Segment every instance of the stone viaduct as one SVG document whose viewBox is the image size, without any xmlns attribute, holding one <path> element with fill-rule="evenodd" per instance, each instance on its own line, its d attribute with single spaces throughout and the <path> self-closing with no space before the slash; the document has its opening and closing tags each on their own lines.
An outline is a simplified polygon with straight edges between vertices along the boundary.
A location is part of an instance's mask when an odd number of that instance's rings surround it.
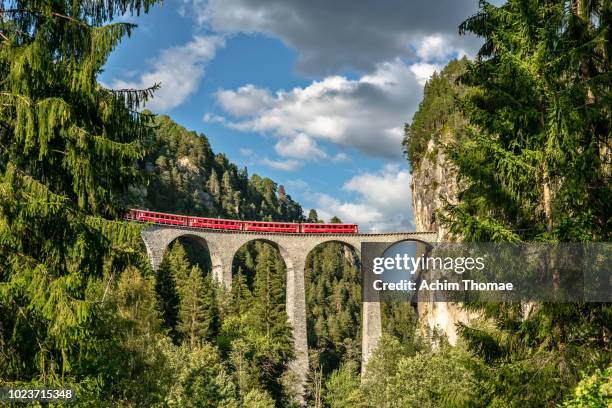
<svg viewBox="0 0 612 408">
<path fill-rule="evenodd" d="M 181 237 L 187 237 L 198 240 L 208 249 L 212 264 L 212 272 L 215 279 L 230 289 L 232 282 L 232 264 L 235 253 L 245 244 L 254 240 L 266 241 L 277 247 L 286 265 L 286 309 L 289 320 L 293 328 L 295 358 L 290 367 L 297 379 L 294 391 L 302 397 L 309 367 L 306 320 L 305 281 L 304 277 L 306 258 L 315 247 L 326 242 L 339 242 L 350 246 L 361 259 L 361 244 L 367 242 L 389 243 L 388 247 L 400 241 L 417 241 L 427 243 L 434 243 L 437 237 L 436 233 L 422 232 L 402 232 L 349 234 L 277 233 L 211 230 L 183 227 L 152 225 L 142 231 L 141 235 L 154 270 L 159 267 L 166 249 L 173 241 Z M 362 310 L 362 371 L 374 351 L 382 332 L 380 306 L 378 302 L 364 302 Z"/>
</svg>

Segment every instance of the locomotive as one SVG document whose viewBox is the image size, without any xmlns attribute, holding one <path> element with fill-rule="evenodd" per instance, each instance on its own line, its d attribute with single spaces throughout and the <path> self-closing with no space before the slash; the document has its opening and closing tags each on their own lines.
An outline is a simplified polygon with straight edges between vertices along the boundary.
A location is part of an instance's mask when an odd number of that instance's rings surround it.
<svg viewBox="0 0 612 408">
<path fill-rule="evenodd" d="M 297 223 L 257 221 L 246 221 L 178 215 L 137 209 L 131 209 L 125 217 L 127 220 L 141 222 L 149 222 L 161 224 L 206 229 L 237 231 L 270 232 L 283 233 L 352 234 L 358 233 L 358 224 L 352 224 L 310 223 Z"/>
</svg>

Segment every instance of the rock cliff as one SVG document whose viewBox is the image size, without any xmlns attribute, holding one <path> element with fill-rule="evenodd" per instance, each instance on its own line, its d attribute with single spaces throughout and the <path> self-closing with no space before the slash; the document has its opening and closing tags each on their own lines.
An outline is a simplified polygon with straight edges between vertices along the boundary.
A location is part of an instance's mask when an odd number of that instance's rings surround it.
<svg viewBox="0 0 612 408">
<path fill-rule="evenodd" d="M 406 129 L 406 136 L 404 143 L 412 169 L 412 202 L 414 222 L 417 231 L 436 231 L 440 242 L 456 241 L 459 237 L 453 237 L 445 226 L 440 221 L 439 215 L 447 204 L 456 203 L 459 190 L 455 168 L 443 153 L 443 144 L 450 142 L 458 136 L 458 130 L 464 125 L 464 120 L 456 108 L 456 99 L 465 89 L 457 83 L 457 77 L 464 71 L 466 60 L 452 61 L 442 72 L 434 74 L 425 87 L 423 100 L 411 123 Z M 444 333 L 451 344 L 455 344 L 457 340 L 456 322 L 466 322 L 470 316 L 460 308 L 459 304 L 425 301 L 419 301 L 417 309 L 422 327 Z"/>
</svg>

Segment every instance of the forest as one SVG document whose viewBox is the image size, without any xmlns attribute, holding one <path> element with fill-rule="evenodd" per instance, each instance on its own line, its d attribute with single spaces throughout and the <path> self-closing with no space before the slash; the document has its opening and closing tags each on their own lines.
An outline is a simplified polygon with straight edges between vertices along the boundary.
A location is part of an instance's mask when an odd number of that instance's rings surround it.
<svg viewBox="0 0 612 408">
<path fill-rule="evenodd" d="M 114 21 L 119 15 L 148 13 L 157 0 L 119 0 L 109 2 L 6 0 L 0 10 L 0 388 L 72 388 L 78 397 L 66 405 L 78 407 L 299 407 L 289 366 L 293 356 L 292 330 L 285 311 L 285 266 L 276 247 L 260 240 L 245 245 L 234 258 L 232 289 L 219 286 L 212 278 L 207 250 L 194 239 L 179 239 L 167 250 L 160 268 L 153 272 L 140 236 L 141 225 L 124 222 L 121 217 L 131 206 L 185 214 L 244 219 L 321 222 L 315 210 L 305 213 L 280 184 L 237 167 L 224 154 L 213 152 L 207 137 L 143 108 L 159 88 L 109 90 L 97 80 L 111 52 L 137 28 L 134 24 Z M 441 154 L 455 171 L 460 194 L 435 215 L 458 242 L 609 242 L 611 237 L 612 107 L 611 79 L 612 1 L 509 0 L 499 7 L 482 1 L 478 13 L 462 22 L 458 33 L 477 35 L 484 43 L 475 59 L 455 59 L 428 81 L 417 113 L 406 118 L 404 150 L 413 171 Z M 443 334 L 424 326 L 411 303 L 382 303 L 383 335 L 365 374 L 361 376 L 361 294 L 358 257 L 354 250 L 336 242 L 317 247 L 307 258 L 305 277 L 310 372 L 304 402 L 312 407 L 608 407 L 612 405 L 611 303 L 494 303 L 461 305 L 480 318 L 458 325 L 458 343 L 452 346 Z"/>
</svg>

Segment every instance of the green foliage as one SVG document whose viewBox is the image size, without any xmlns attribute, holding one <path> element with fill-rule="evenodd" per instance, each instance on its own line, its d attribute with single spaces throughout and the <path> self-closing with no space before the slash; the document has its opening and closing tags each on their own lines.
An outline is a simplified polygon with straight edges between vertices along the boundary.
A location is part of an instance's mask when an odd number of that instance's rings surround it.
<svg viewBox="0 0 612 408">
<path fill-rule="evenodd" d="M 429 142 L 433 140 L 436 144 L 443 140 L 444 132 L 455 129 L 463 123 L 462 116 L 458 108 L 457 99 L 465 92 L 464 87 L 458 84 L 456 80 L 466 70 L 467 58 L 452 61 L 439 73 L 435 73 L 427 82 L 424 88 L 424 95 L 417 111 L 414 115 L 410 124 L 406 124 L 404 130 L 404 138 L 402 144 L 411 166 L 412 170 L 417 169 L 423 159 Z"/>
<path fill-rule="evenodd" d="M 610 236 L 609 219 L 612 190 L 610 186 L 610 73 L 609 42 L 606 38 L 610 23 L 610 2 L 575 0 L 569 8 L 563 1 L 539 2 L 510 1 L 499 8 L 484 2 L 480 12 L 462 24 L 461 30 L 481 36 L 486 40 L 477 60 L 469 65 L 461 81 L 470 88 L 461 102 L 461 110 L 469 122 L 464 137 L 457 138 L 446 150 L 466 187 L 460 193 L 461 204 L 449 207 L 447 221 L 453 231 L 470 240 L 486 240 L 607 241 Z"/>
<path fill-rule="evenodd" d="M 610 109 L 610 1 L 529 1 L 511 0 L 498 7 L 481 1 L 480 11 L 461 25 L 460 32 L 470 32 L 485 39 L 478 58 L 468 64 L 458 86 L 463 87 L 454 108 L 465 120 L 458 125 L 450 118 L 440 123 L 425 104 L 415 118 L 426 124 L 419 140 L 427 140 L 427 135 L 449 129 L 454 136 L 438 143 L 457 171 L 460 190 L 458 203 L 448 205 L 441 214 L 441 221 L 455 234 L 465 241 L 534 241 L 557 242 L 610 241 L 610 227 Z M 476 406 L 552 406 L 559 403 L 578 381 L 578 373 L 608 366 L 610 361 L 609 324 L 612 308 L 606 304 L 487 304 L 466 306 L 488 320 L 487 326 L 460 326 L 460 334 L 478 360 L 469 367 L 479 392 L 470 403 Z M 425 144 L 418 142 L 413 154 L 418 156 Z M 414 136 L 422 128 L 415 125 Z"/>
<path fill-rule="evenodd" d="M 612 367 L 608 367 L 605 371 L 598 370 L 592 376 L 586 376 L 579 382 L 574 391 L 574 395 L 562 404 L 560 407 L 567 408 L 592 407 L 593 408 L 609 408 L 612 403 Z"/>
<path fill-rule="evenodd" d="M 243 401 L 243 407 L 248 408 L 275 408 L 275 402 L 269 394 L 264 391 L 253 389 L 247 393 Z"/>
<path fill-rule="evenodd" d="M 436 352 L 426 351 L 417 352 L 403 347 L 397 339 L 385 335 L 367 367 L 359 397 L 361 407 L 474 407 L 474 395 L 478 394 L 473 377 L 468 367 L 475 361 L 462 346 L 452 347 L 444 347 Z"/>
<path fill-rule="evenodd" d="M 314 209 L 310 209 L 307 217 L 306 222 L 311 223 L 317 223 L 322 221 L 318 218 L 318 214 L 316 210 Z"/>
<path fill-rule="evenodd" d="M 359 280 L 358 258 L 353 250 L 339 243 L 333 242 L 318 246 L 311 252 L 306 261 L 305 276 L 307 315 L 308 345 L 311 351 L 311 358 L 313 367 L 322 366 L 325 375 L 339 367 L 342 361 L 360 361 L 361 323 L 361 291 Z"/>
<path fill-rule="evenodd" d="M 350 408 L 355 406 L 358 399 L 358 394 L 360 383 L 360 378 L 358 374 L 358 364 L 352 360 L 344 363 L 336 370 L 331 373 L 325 384 L 326 391 L 325 400 L 326 405 L 332 408 Z"/>
<path fill-rule="evenodd" d="M 268 178 L 262 178 L 255 174 L 249 178 L 246 168 L 240 169 L 222 154 L 214 154 L 206 136 L 186 129 L 165 116 L 160 116 L 155 119 L 156 128 L 147 154 L 141 162 L 141 168 L 147 176 L 148 183 L 131 191 L 131 200 L 133 205 L 164 211 L 195 215 L 228 217 L 235 219 L 293 221 L 300 221 L 303 217 L 301 207 L 286 193 L 285 189 Z"/>
<path fill-rule="evenodd" d="M 147 270 L 137 227 L 106 220 L 123 214 L 122 198 L 130 186 L 140 182 L 134 162 L 144 156 L 144 146 L 150 134 L 150 116 L 135 113 L 141 103 L 151 96 L 154 89 L 114 91 L 102 88 L 96 79 L 109 54 L 135 26 L 123 23 L 106 24 L 112 19 L 127 12 L 134 14 L 147 11 L 155 2 L 122 0 L 113 2 L 51 1 L 3 1 L 0 22 L 0 206 L 0 376 L 5 384 L 58 386 L 66 383 L 83 392 L 83 401 L 106 395 L 129 368 L 121 362 L 120 352 L 114 352 L 129 333 L 155 331 L 150 309 L 142 327 L 130 320 L 142 312 L 135 309 L 128 296 L 123 298 L 125 318 L 114 323 L 106 314 L 113 310 L 108 292 L 128 264 Z M 144 285 L 136 296 L 146 300 Z M 129 330 L 119 328 L 124 324 L 132 326 Z"/>
<path fill-rule="evenodd" d="M 168 363 L 176 373 L 177 378 L 165 402 L 170 407 L 208 407 L 212 408 L 223 407 L 239 407 L 234 383 L 222 364 L 219 354 L 214 346 L 207 344 L 193 348 L 185 346 L 178 348 L 171 348 Z"/>
<path fill-rule="evenodd" d="M 192 267 L 188 278 L 184 281 L 179 283 L 179 295 L 180 299 L 178 332 L 182 334 L 184 340 L 192 347 L 203 340 L 212 340 L 217 332 L 219 324 L 218 320 L 219 316 L 216 304 L 214 285 L 211 274 L 204 278 L 200 269 L 196 266 Z"/>
<path fill-rule="evenodd" d="M 420 340 L 417 338 L 416 331 L 418 317 L 412 305 L 407 302 L 381 302 L 381 312 L 383 332 L 399 340 L 405 349 L 415 351 L 421 348 Z"/>
</svg>

